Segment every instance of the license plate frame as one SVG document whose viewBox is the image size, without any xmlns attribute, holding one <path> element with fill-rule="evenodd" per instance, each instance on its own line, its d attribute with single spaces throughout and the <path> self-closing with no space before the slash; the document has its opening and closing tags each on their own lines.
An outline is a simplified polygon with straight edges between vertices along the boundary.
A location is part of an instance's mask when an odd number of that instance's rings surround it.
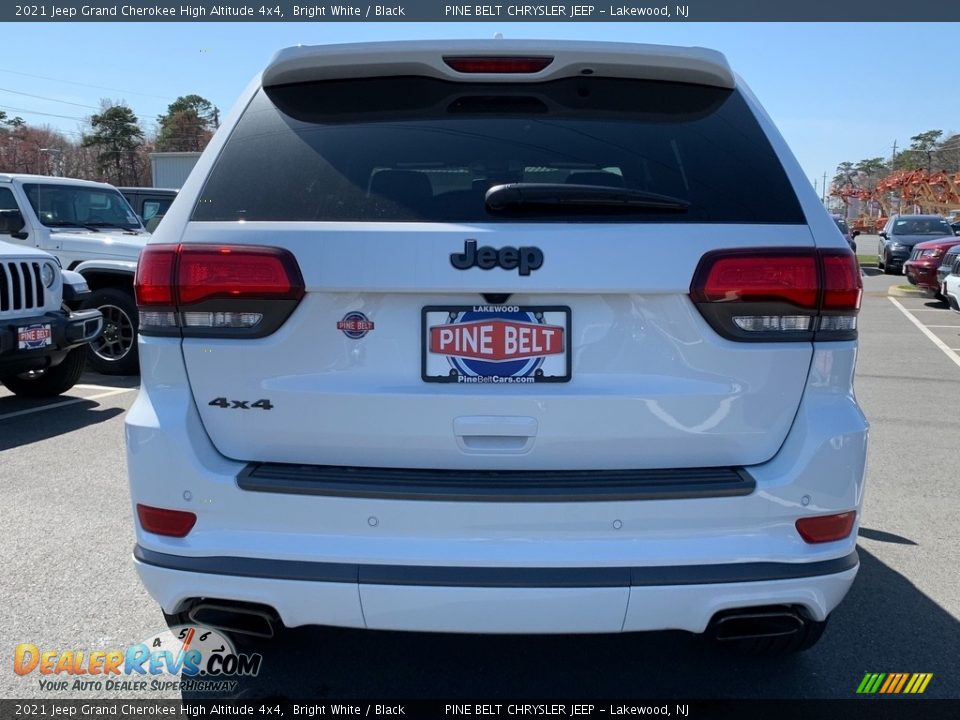
<svg viewBox="0 0 960 720">
<path fill-rule="evenodd" d="M 509 385 L 571 382 L 572 377 L 572 353 L 571 348 L 572 312 L 568 305 L 523 305 L 501 304 L 472 305 L 450 304 L 446 305 L 430 305 L 422 307 L 420 337 L 421 363 L 421 378 L 424 382 L 472 385 Z M 527 338 L 529 352 L 496 359 L 481 358 L 476 356 L 435 352 L 431 350 L 431 339 L 438 337 L 432 330 L 462 326 L 486 326 L 492 321 L 497 326 L 491 334 L 496 335 L 495 342 L 505 353 L 511 342 L 505 338 L 513 327 L 517 335 L 524 333 Z M 542 331 L 555 331 L 562 328 L 559 349 L 554 335 Z M 540 346 L 545 352 L 537 354 L 532 350 Z M 477 334 L 482 333 L 483 327 L 477 327 Z M 521 341 L 515 338 L 519 351 Z"/>
<path fill-rule="evenodd" d="M 52 323 L 34 323 L 34 324 L 22 326 L 17 326 L 17 346 L 18 350 L 30 350 L 39 349 L 51 346 L 53 340 Z M 36 335 L 38 331 L 42 333 L 42 337 L 37 338 Z M 27 333 L 32 333 L 32 337 L 26 337 Z"/>
</svg>

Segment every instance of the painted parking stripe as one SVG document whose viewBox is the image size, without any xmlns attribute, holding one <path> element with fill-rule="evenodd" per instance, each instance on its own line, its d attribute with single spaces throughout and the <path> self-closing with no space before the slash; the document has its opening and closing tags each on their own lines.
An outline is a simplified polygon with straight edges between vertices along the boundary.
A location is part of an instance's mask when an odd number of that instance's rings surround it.
<svg viewBox="0 0 960 720">
<path fill-rule="evenodd" d="M 83 398 L 75 398 L 39 407 L 22 410 L 0 415 L 0 420 L 3 420 L 35 413 L 51 409 L 99 399 L 120 394 L 131 392 L 137 390 L 137 388 L 121 388 Z"/>
<path fill-rule="evenodd" d="M 960 368 L 960 356 L 932 332 L 928 327 L 938 327 L 936 326 L 926 326 L 922 323 L 895 298 L 889 297 L 887 298 L 932 342 Z M 944 327 L 959 327 L 957 326 L 941 326 Z"/>
</svg>

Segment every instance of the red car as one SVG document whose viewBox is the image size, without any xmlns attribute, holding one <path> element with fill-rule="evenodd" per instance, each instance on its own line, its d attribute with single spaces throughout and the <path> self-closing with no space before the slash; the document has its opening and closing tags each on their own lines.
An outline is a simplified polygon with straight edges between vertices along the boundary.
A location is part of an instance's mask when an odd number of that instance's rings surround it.
<svg viewBox="0 0 960 720">
<path fill-rule="evenodd" d="M 958 244 L 958 238 L 953 236 L 920 242 L 914 246 L 910 257 L 904 265 L 904 271 L 909 282 L 919 288 L 938 295 L 940 289 L 937 276 L 937 269 L 941 263 L 943 255 L 952 247 Z"/>
</svg>

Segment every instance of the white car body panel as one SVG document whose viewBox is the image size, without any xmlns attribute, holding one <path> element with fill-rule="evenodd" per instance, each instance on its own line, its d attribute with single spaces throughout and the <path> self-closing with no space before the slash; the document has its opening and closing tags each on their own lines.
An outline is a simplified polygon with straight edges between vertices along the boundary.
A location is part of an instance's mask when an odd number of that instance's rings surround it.
<svg viewBox="0 0 960 720">
<path fill-rule="evenodd" d="M 951 272 L 944 280 L 943 287 L 943 294 L 948 298 L 948 302 L 955 311 L 960 312 L 960 275 Z"/>
</svg>

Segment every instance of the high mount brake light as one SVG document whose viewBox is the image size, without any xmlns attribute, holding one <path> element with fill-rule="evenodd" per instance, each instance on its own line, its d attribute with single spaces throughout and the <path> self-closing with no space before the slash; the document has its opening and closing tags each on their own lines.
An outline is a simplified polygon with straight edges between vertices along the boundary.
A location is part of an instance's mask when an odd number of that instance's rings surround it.
<svg viewBox="0 0 960 720">
<path fill-rule="evenodd" d="M 852 339 L 856 337 L 856 320 L 862 293 L 862 282 L 856 258 L 851 252 L 840 250 L 819 250 L 808 248 L 738 249 L 709 252 L 701 259 L 690 288 L 691 298 L 705 318 L 718 333 L 731 340 L 751 342 L 768 342 Z"/>
<path fill-rule="evenodd" d="M 262 337 L 275 331 L 289 316 L 304 295 L 304 283 L 294 257 L 284 249 L 257 246 L 207 245 L 152 245 L 145 248 L 139 260 L 135 283 L 135 290 L 140 312 L 140 333 L 147 335 Z"/>
<path fill-rule="evenodd" d="M 457 72 L 467 74 L 527 74 L 539 72 L 549 66 L 553 61 L 554 57 L 521 57 L 517 56 L 503 57 L 475 57 L 445 56 L 443 59 L 446 64 Z"/>
</svg>

